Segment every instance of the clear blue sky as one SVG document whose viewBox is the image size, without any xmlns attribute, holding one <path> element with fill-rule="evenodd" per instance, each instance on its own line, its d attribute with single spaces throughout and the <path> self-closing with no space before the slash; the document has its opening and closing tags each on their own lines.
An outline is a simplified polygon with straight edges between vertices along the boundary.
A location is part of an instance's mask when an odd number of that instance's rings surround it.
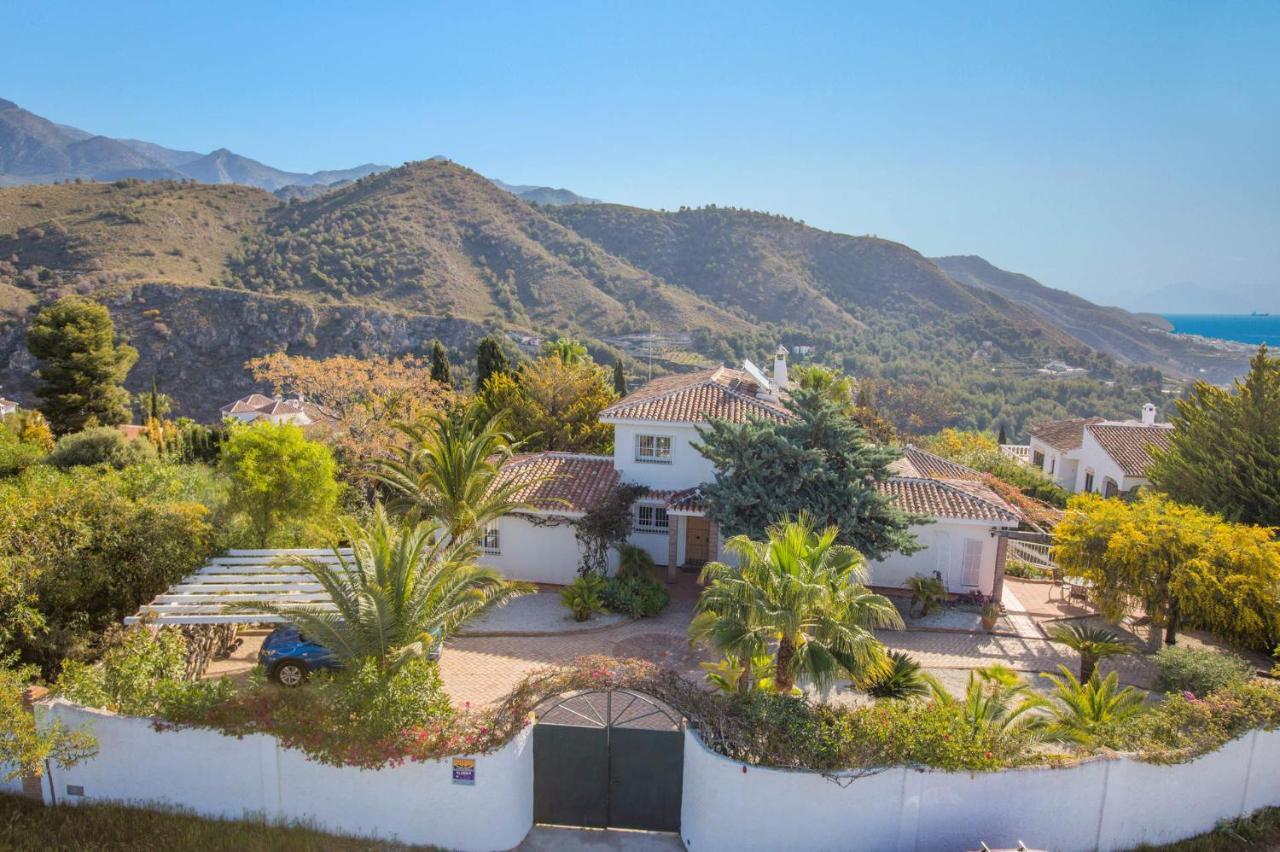
<svg viewBox="0 0 1280 852">
<path fill-rule="evenodd" d="M 390 164 L 442 154 L 507 182 L 559 185 L 599 198 L 654 208 L 714 203 L 783 212 L 826 229 L 898 239 L 929 255 L 971 253 L 1105 303 L 1126 303 L 1131 296 L 1182 280 L 1249 294 L 1258 307 L 1280 309 L 1280 2 L 981 2 L 904 4 L 587 3 L 77 3 L 16 1 L 3 4 L 0 95 L 46 117 L 103 134 L 204 151 L 223 146 L 281 168 L 311 171 L 372 161 Z"/>
</svg>

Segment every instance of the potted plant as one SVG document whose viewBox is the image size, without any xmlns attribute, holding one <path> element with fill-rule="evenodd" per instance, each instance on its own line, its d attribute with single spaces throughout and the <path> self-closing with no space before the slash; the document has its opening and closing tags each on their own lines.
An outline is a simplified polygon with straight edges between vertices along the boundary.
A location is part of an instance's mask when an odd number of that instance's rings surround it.
<svg viewBox="0 0 1280 852">
<path fill-rule="evenodd" d="M 981 622 L 984 629 L 989 633 L 993 631 L 1001 613 L 1000 603 L 992 596 L 983 603 L 981 611 Z"/>
</svg>

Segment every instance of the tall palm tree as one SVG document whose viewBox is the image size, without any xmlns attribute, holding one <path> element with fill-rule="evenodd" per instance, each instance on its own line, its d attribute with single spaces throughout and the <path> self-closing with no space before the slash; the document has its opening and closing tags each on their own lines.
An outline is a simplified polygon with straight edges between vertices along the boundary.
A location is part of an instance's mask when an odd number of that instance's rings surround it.
<svg viewBox="0 0 1280 852">
<path fill-rule="evenodd" d="M 475 534 L 449 537 L 437 521 L 395 523 L 378 505 L 373 523 L 366 531 L 350 524 L 346 530 L 353 550 L 350 556 L 336 549 L 337 566 L 311 558 L 292 558 L 290 563 L 311 574 L 330 596 L 334 610 L 285 604 L 252 605 L 253 609 L 281 615 L 307 635 L 345 661 L 374 659 L 384 675 L 394 674 L 407 660 L 426 655 L 436 642 L 443 642 L 469 620 L 520 595 L 533 591 L 531 584 L 507 581 L 497 571 L 474 564 L 478 551 Z"/>
<path fill-rule="evenodd" d="M 1092 678 L 1099 662 L 1108 657 L 1136 653 L 1136 647 L 1117 633 L 1101 628 L 1084 625 L 1073 624 L 1065 626 L 1059 626 L 1049 631 L 1050 640 L 1061 644 L 1079 653 L 1080 657 L 1079 682 L 1086 683 Z"/>
<path fill-rule="evenodd" d="M 883 646 L 873 635 L 873 627 L 902 627 L 902 619 L 889 599 L 866 590 L 865 559 L 852 548 L 836 544 L 837 528 L 816 530 L 810 517 L 805 516 L 768 528 L 768 541 L 754 542 L 742 535 L 728 540 L 725 548 L 736 557 L 736 566 L 710 562 L 703 570 L 703 581 L 709 584 L 699 601 L 689 635 L 696 640 L 705 639 L 720 650 L 745 662 L 761 650 L 772 647 L 774 659 L 773 686 L 777 693 L 790 694 L 798 678 L 808 678 L 820 689 L 828 688 L 841 672 L 859 681 L 889 666 Z"/>
<path fill-rule="evenodd" d="M 588 351 L 585 345 L 578 341 L 570 338 L 561 337 L 544 345 L 544 354 L 557 356 L 565 366 L 581 363 L 589 358 Z"/>
<path fill-rule="evenodd" d="M 388 487 L 394 495 L 388 505 L 391 510 L 415 519 L 428 518 L 438 519 L 451 537 L 460 537 L 514 511 L 531 507 L 515 498 L 530 482 L 502 482 L 501 468 L 519 446 L 500 428 L 500 415 L 486 420 L 478 408 L 473 407 L 462 411 L 434 412 L 416 424 L 396 423 L 396 428 L 409 438 L 406 446 L 395 448 L 396 457 L 375 460 L 373 477 Z"/>
<path fill-rule="evenodd" d="M 1016 672 L 1002 665 L 994 665 L 970 671 L 964 699 L 957 699 L 936 681 L 931 683 L 936 701 L 958 708 L 975 734 L 984 729 L 993 728 L 1003 733 L 1017 733 L 1035 737 L 1043 735 L 1047 728 L 1047 718 L 1037 711 L 1047 706 L 1046 700 L 1035 694 Z"/>
<path fill-rule="evenodd" d="M 1059 665 L 1061 676 L 1044 673 L 1040 675 L 1054 684 L 1053 703 L 1050 708 L 1053 718 L 1048 730 L 1049 736 L 1055 739 L 1075 742 L 1085 745 L 1092 744 L 1101 728 L 1106 724 L 1128 718 L 1139 712 L 1145 697 L 1142 692 L 1132 687 L 1119 688 L 1118 675 L 1113 671 L 1101 680 L 1096 674 L 1083 683 L 1074 676 L 1067 667 Z"/>
</svg>

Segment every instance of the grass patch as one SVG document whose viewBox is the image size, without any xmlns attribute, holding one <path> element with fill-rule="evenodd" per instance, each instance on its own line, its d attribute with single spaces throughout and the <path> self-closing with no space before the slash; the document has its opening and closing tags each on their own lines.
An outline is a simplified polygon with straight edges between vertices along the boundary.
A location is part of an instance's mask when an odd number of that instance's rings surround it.
<svg viewBox="0 0 1280 852">
<path fill-rule="evenodd" d="M 329 852 L 356 852 L 360 850 L 419 850 L 432 848 L 335 836 L 301 825 L 269 825 L 261 822 L 212 820 L 177 811 L 152 810 L 111 804 L 97 804 L 72 807 L 46 807 L 35 801 L 11 795 L 0 795 L 0 849 L 12 850 L 126 850 L 190 849 L 300 852 L 314 850 Z"/>
<path fill-rule="evenodd" d="M 1174 843 L 1157 847 L 1143 846 L 1138 848 L 1150 852 L 1224 852 L 1228 850 L 1266 850 L 1280 848 L 1280 808 L 1265 808 L 1247 817 L 1224 822 L 1208 833 Z"/>
</svg>

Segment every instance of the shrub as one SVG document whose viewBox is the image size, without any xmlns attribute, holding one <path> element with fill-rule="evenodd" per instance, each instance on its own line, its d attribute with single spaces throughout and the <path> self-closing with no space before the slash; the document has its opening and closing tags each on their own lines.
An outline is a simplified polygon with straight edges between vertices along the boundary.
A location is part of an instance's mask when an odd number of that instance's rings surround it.
<svg viewBox="0 0 1280 852">
<path fill-rule="evenodd" d="M 625 576 L 621 575 L 608 579 L 600 590 L 600 596 L 604 606 L 614 612 L 624 614 L 632 618 L 644 618 L 656 615 L 666 608 L 669 601 L 669 594 L 664 585 L 650 574 L 635 573 Z"/>
<path fill-rule="evenodd" d="M 66 663 L 55 689 L 71 701 L 127 715 L 162 716 L 174 713 L 200 712 L 230 698 L 233 690 L 231 683 L 224 679 L 217 680 L 189 681 L 185 679 L 186 641 L 177 630 L 135 628 L 115 634 L 99 662 L 92 664 L 70 661 Z"/>
<path fill-rule="evenodd" d="M 947 598 L 946 588 L 941 579 L 937 577 L 917 574 L 908 579 L 906 585 L 912 594 L 912 609 L 919 608 L 920 617 L 926 616 L 934 609 L 941 605 Z"/>
<path fill-rule="evenodd" d="M 1170 693 L 1163 702 L 1102 733 L 1101 743 L 1116 750 L 1138 752 L 1141 759 L 1157 763 L 1181 762 L 1215 750 L 1230 741 L 1255 728 L 1271 730 L 1280 725 L 1280 683 L 1258 679 L 1236 682 L 1200 698 L 1190 693 Z"/>
<path fill-rule="evenodd" d="M 934 686 L 930 676 L 922 670 L 921 666 L 906 653 L 899 651 L 891 651 L 887 654 L 891 665 L 885 673 L 864 685 L 865 691 L 874 698 L 883 699 L 906 699 L 926 697 L 933 693 Z"/>
<path fill-rule="evenodd" d="M 46 760 L 52 760 L 62 767 L 68 767 L 96 753 L 96 743 L 88 732 L 80 729 L 68 730 L 56 719 L 42 730 L 37 729 L 35 717 L 24 705 L 22 695 L 27 683 L 35 673 L 29 668 L 14 669 L 0 664 L 0 780 L 11 781 L 25 775 L 42 776 Z"/>
<path fill-rule="evenodd" d="M 1050 572 L 1044 568 L 1016 559 L 1010 559 L 1006 564 L 1005 572 L 1007 576 L 1026 579 L 1044 579 L 1050 576 Z"/>
<path fill-rule="evenodd" d="M 655 567 L 655 562 L 648 552 L 639 547 L 632 545 L 623 545 L 618 548 L 619 556 L 619 562 L 617 576 L 622 577 L 630 577 L 636 575 L 641 575 L 652 579 Z"/>
<path fill-rule="evenodd" d="M 129 440 L 115 427 L 101 426 L 66 435 L 59 439 L 53 451 L 46 459 L 48 464 L 64 469 L 77 466 L 107 465 L 118 469 L 155 460 L 156 456 L 154 446 L 147 440 Z"/>
<path fill-rule="evenodd" d="M 580 622 L 586 621 L 605 608 L 601 595 L 606 581 L 597 574 L 585 574 L 579 576 L 561 591 L 562 602 L 570 611 L 575 621 Z"/>
<path fill-rule="evenodd" d="M 1155 654 L 1158 672 L 1155 686 L 1157 690 L 1167 692 L 1188 692 L 1198 696 L 1204 696 L 1216 690 L 1245 682 L 1252 675 L 1252 668 L 1248 662 L 1234 654 L 1203 649 L 1173 646 L 1167 646 Z"/>
</svg>

